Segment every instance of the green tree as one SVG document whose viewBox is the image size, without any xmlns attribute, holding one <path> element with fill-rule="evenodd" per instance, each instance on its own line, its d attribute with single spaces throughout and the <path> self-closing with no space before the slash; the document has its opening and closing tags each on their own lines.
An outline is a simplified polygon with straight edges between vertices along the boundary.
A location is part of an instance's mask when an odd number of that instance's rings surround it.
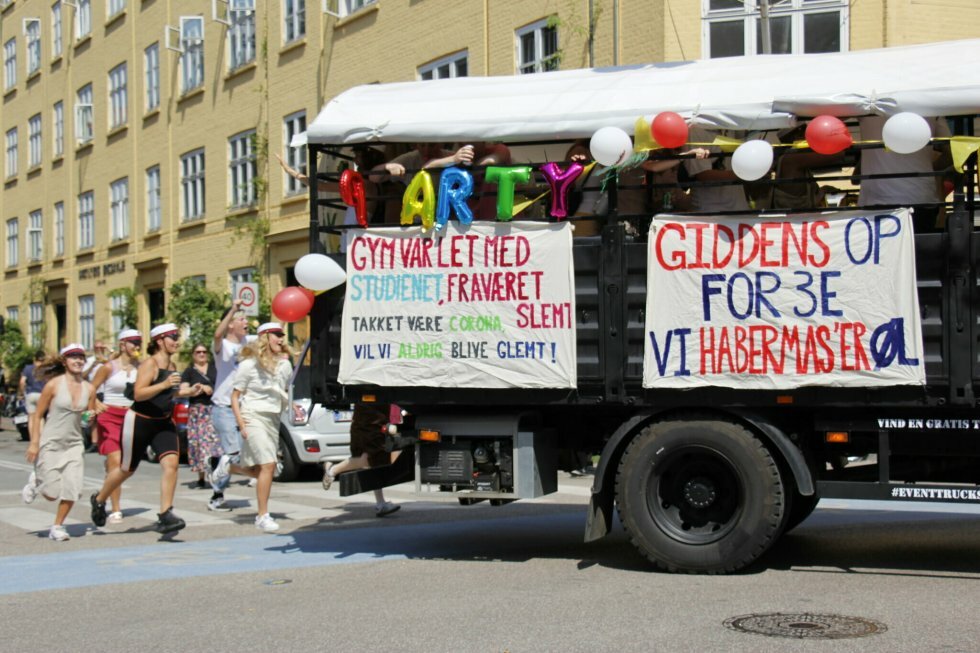
<svg viewBox="0 0 980 653">
<path fill-rule="evenodd" d="M 180 327 L 189 329 L 189 334 L 183 343 L 180 355 L 183 360 L 189 360 L 191 349 L 196 342 L 211 343 L 215 330 L 229 303 L 226 295 L 210 290 L 201 282 L 193 279 L 183 279 L 170 287 L 170 299 L 167 310 L 167 319 Z"/>
<path fill-rule="evenodd" d="M 7 385 L 15 385 L 19 379 L 22 368 L 32 361 L 34 351 L 24 337 L 20 326 L 17 322 L 7 321 L 3 333 L 0 337 L 0 355 L 6 379 Z"/>
</svg>

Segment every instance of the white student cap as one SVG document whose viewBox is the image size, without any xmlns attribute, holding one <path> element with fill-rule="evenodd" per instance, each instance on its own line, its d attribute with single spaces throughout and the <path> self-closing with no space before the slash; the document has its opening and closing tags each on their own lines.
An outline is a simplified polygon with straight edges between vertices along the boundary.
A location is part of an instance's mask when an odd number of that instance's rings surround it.
<svg viewBox="0 0 980 653">
<path fill-rule="evenodd" d="M 276 322 L 268 322 L 264 323 L 258 327 L 257 334 L 260 335 L 266 332 L 278 332 L 281 336 L 283 333 L 283 329 L 280 323 Z"/>
<path fill-rule="evenodd" d="M 84 357 L 86 354 L 85 348 L 81 344 L 75 343 L 70 343 L 61 349 L 59 353 L 61 357 L 64 357 L 72 355 L 80 355 Z"/>
<path fill-rule="evenodd" d="M 167 335 L 179 335 L 179 328 L 174 323 L 166 323 L 157 326 L 150 330 L 150 340 Z"/>
<path fill-rule="evenodd" d="M 118 339 L 120 341 L 142 341 L 142 335 L 138 330 L 134 329 L 125 329 L 119 332 Z"/>
</svg>

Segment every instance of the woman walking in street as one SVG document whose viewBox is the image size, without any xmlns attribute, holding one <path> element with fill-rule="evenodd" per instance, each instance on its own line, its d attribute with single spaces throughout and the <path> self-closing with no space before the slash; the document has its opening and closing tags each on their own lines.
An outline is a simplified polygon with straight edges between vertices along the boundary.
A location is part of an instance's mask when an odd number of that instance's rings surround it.
<svg viewBox="0 0 980 653">
<path fill-rule="evenodd" d="M 56 541 L 66 541 L 70 538 L 63 525 L 73 505 L 81 497 L 84 475 L 84 441 L 82 431 L 83 412 L 100 410 L 93 387 L 82 375 L 85 364 L 85 350 L 80 344 L 69 344 L 60 351 L 60 360 L 43 370 L 39 377 L 47 380 L 37 402 L 37 409 L 30 419 L 30 442 L 26 454 L 26 460 L 36 466 L 21 495 L 26 503 L 32 502 L 39 493 L 50 501 L 59 501 L 54 522 L 49 531 L 49 538 Z"/>
<path fill-rule="evenodd" d="M 242 466 L 224 464 L 217 467 L 213 473 L 216 484 L 231 472 L 257 478 L 256 493 L 258 512 L 255 521 L 256 528 L 266 532 L 275 532 L 280 528 L 268 512 L 268 502 L 277 461 L 280 417 L 288 401 L 287 389 L 292 370 L 289 351 L 281 324 L 269 322 L 259 326 L 257 341 L 246 345 L 241 351 L 239 364 L 234 376 L 231 405 L 242 439 Z"/>
<path fill-rule="evenodd" d="M 179 442 L 171 416 L 173 397 L 178 393 L 181 377 L 173 366 L 172 357 L 179 349 L 179 331 L 176 325 L 168 323 L 153 328 L 150 332 L 149 356 L 138 368 L 133 393 L 133 402 L 125 415 L 121 437 L 121 466 L 108 474 L 100 491 L 90 496 L 92 522 L 97 526 L 104 526 L 107 519 L 105 502 L 118 487 L 136 471 L 141 459 L 141 454 L 150 446 L 156 454 L 161 471 L 160 511 L 154 528 L 161 533 L 169 533 L 185 528 L 185 522 L 173 513 L 172 505 L 176 487 L 179 450 Z M 201 394 L 200 386 L 190 388 L 191 394 Z"/>
<path fill-rule="evenodd" d="M 210 362 L 207 346 L 201 343 L 195 343 L 192 349 L 192 363 L 182 372 L 181 393 L 189 396 L 194 385 L 199 385 L 202 393 L 190 397 L 187 431 L 188 451 L 188 462 L 192 470 L 198 473 L 197 489 L 204 489 L 211 486 L 206 476 L 211 472 L 211 460 L 219 458 L 223 453 L 219 438 L 212 422 L 212 407 L 211 396 L 214 389 L 217 373 L 214 364 Z"/>
<path fill-rule="evenodd" d="M 132 329 L 125 329 L 119 333 L 118 350 L 109 360 L 98 369 L 92 381 L 93 386 L 97 389 L 102 387 L 105 410 L 97 417 L 98 449 L 100 455 L 104 456 L 106 477 L 119 467 L 121 459 L 121 432 L 125 416 L 132 403 L 132 390 L 136 380 L 139 352 L 142 345 L 142 337 L 139 331 Z M 110 496 L 112 509 L 107 518 L 108 523 L 118 523 L 122 521 L 123 515 L 120 502 L 121 486 L 113 491 Z M 127 397 L 127 385 L 130 390 Z"/>
</svg>

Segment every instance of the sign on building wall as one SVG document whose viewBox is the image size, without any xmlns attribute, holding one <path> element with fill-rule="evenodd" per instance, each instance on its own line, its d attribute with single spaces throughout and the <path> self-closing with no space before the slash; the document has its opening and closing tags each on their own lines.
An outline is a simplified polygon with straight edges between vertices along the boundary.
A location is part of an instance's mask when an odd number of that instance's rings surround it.
<svg viewBox="0 0 980 653">
<path fill-rule="evenodd" d="M 254 317 L 259 315 L 259 288 L 257 283 L 249 282 L 238 282 L 234 284 L 234 298 L 242 301 L 241 307 L 246 316 Z"/>
<path fill-rule="evenodd" d="M 908 209 L 891 212 L 841 212 L 774 219 L 719 217 L 678 218 L 664 215 L 652 221 L 649 236 L 644 373 L 644 388 L 683 388 L 712 385 L 737 388 L 782 389 L 815 385 L 849 387 L 919 384 L 926 382 L 916 280 L 913 233 Z"/>
</svg>

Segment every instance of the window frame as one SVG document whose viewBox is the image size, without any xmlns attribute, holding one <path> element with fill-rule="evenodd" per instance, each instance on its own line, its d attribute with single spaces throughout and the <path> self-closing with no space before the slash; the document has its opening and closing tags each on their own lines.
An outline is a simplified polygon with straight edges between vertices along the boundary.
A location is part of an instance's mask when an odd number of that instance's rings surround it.
<svg viewBox="0 0 980 653">
<path fill-rule="evenodd" d="M 17 54 L 16 37 L 12 37 L 4 42 L 4 92 L 9 91 L 17 86 Z"/>
<path fill-rule="evenodd" d="M 51 37 L 52 41 L 51 50 L 51 54 L 53 59 L 60 57 L 63 53 L 63 17 L 62 4 L 61 0 L 56 0 L 51 6 Z"/>
<path fill-rule="evenodd" d="M 109 193 L 110 199 L 110 242 L 112 243 L 128 239 L 130 234 L 129 223 L 129 182 L 128 177 L 122 177 L 110 183 Z"/>
<path fill-rule="evenodd" d="M 94 226 L 95 220 L 94 191 L 86 191 L 78 195 L 78 241 L 77 245 L 79 250 L 85 250 L 94 248 Z"/>
<path fill-rule="evenodd" d="M 282 0 L 283 32 L 283 44 L 289 44 L 299 40 L 306 36 L 306 0 Z"/>
<path fill-rule="evenodd" d="M 6 240 L 7 248 L 6 253 L 7 257 L 6 264 L 6 268 L 13 268 L 19 266 L 19 218 L 15 217 L 6 220 Z"/>
<path fill-rule="evenodd" d="M 96 299 L 94 294 L 82 295 L 78 297 L 79 325 L 79 343 L 87 350 L 91 350 L 94 342 L 95 328 L 95 317 Z"/>
<path fill-rule="evenodd" d="M 305 147 L 290 147 L 293 136 L 306 131 L 307 121 L 307 113 L 304 109 L 285 116 L 283 122 L 284 149 L 286 157 L 286 163 L 292 168 L 303 174 L 307 174 L 307 159 Z M 283 170 L 284 186 L 284 196 L 291 197 L 306 193 L 306 187 L 291 175 L 287 174 Z"/>
<path fill-rule="evenodd" d="M 181 93 L 184 95 L 202 87 L 204 83 L 204 48 L 205 28 L 203 16 L 180 16 L 180 43 Z M 199 23 L 200 29 L 199 36 L 187 37 L 187 26 L 192 23 Z"/>
<path fill-rule="evenodd" d="M 781 54 L 805 54 L 805 24 L 807 16 L 824 14 L 839 13 L 839 34 L 840 52 L 846 52 L 849 48 L 849 34 L 850 8 L 846 0 L 779 0 L 770 5 L 769 12 L 770 20 L 789 19 L 789 51 Z M 759 38 L 760 13 L 758 0 L 744 0 L 743 6 L 726 9 L 711 9 L 711 0 L 702 0 L 701 15 L 702 30 L 701 34 L 702 50 L 702 58 L 724 58 L 711 56 L 711 27 L 718 24 L 742 22 L 742 53 L 723 56 L 759 56 L 763 53 L 756 51 Z"/>
<path fill-rule="evenodd" d="M 144 102 L 144 111 L 148 112 L 160 107 L 160 88 L 159 43 L 158 41 L 151 44 L 144 49 L 144 81 L 145 85 Z"/>
<path fill-rule="evenodd" d="M 74 13 L 75 41 L 77 42 L 91 35 L 92 30 L 91 9 L 91 0 L 76 0 Z"/>
<path fill-rule="evenodd" d="M 29 262 L 38 262 L 43 260 L 43 216 L 41 208 L 29 213 L 28 229 L 27 233 L 28 239 L 27 243 L 28 247 L 27 256 Z"/>
<path fill-rule="evenodd" d="M 110 70 L 107 77 L 108 92 L 109 98 L 108 122 L 110 130 L 120 128 L 128 123 L 128 63 L 124 61 Z"/>
<path fill-rule="evenodd" d="M 228 55 L 228 71 L 232 72 L 256 61 L 256 19 L 255 0 L 228 0 L 227 18 L 229 23 L 227 27 Z"/>
<path fill-rule="evenodd" d="M 160 231 L 162 226 L 161 221 L 162 215 L 161 190 L 160 186 L 161 178 L 160 164 L 146 168 L 144 177 L 147 197 L 146 212 L 146 233 L 156 233 Z"/>
<path fill-rule="evenodd" d="M 515 74 L 525 74 L 554 71 L 560 69 L 560 53 L 558 29 L 556 25 L 548 25 L 552 21 L 548 18 L 543 18 L 515 30 Z M 534 34 L 534 57 L 531 61 L 524 63 L 522 55 L 524 50 L 523 36 Z M 554 52 L 545 55 L 545 42 L 546 30 L 554 33 Z"/>
<path fill-rule="evenodd" d="M 43 346 L 40 336 L 43 331 L 44 319 L 44 304 L 41 302 L 31 302 L 29 305 L 29 333 L 28 333 L 32 348 Z"/>
<path fill-rule="evenodd" d="M 417 68 L 417 80 L 423 80 L 445 79 L 468 76 L 468 49 L 464 49 L 430 62 Z M 435 75 L 443 66 L 448 70 L 449 74 L 445 77 Z M 459 74 L 459 62 L 464 62 L 466 67 L 464 74 Z"/>
<path fill-rule="evenodd" d="M 94 139 L 94 108 L 92 102 L 93 97 L 92 92 L 92 84 L 88 83 L 79 88 L 76 93 L 75 116 L 75 133 L 76 141 L 79 146 L 91 143 Z"/>
<path fill-rule="evenodd" d="M 234 210 L 249 208 L 257 205 L 257 194 L 254 181 L 257 177 L 257 166 L 254 143 L 256 136 L 256 129 L 251 129 L 236 134 L 228 138 L 228 195 L 229 207 Z"/>
<path fill-rule="evenodd" d="M 105 7 L 106 5 L 106 20 L 108 21 L 125 12 L 126 8 L 126 0 L 106 0 Z M 115 10 L 113 9 L 115 4 Z"/>
<path fill-rule="evenodd" d="M 19 142 L 18 127 L 14 126 L 6 132 L 5 137 L 6 166 L 5 173 L 6 178 L 10 179 L 17 176 L 18 172 L 19 156 Z"/>
<path fill-rule="evenodd" d="M 38 113 L 28 119 L 29 143 L 29 153 L 28 170 L 42 165 L 42 149 L 43 145 L 42 128 L 42 115 Z"/>
<path fill-rule="evenodd" d="M 64 201 L 59 201 L 54 204 L 54 216 L 53 220 L 54 230 L 54 252 L 56 257 L 60 257 L 64 255 L 65 251 L 65 220 Z"/>
<path fill-rule="evenodd" d="M 180 156 L 181 186 L 181 220 L 185 223 L 202 219 L 206 213 L 205 205 L 206 197 L 205 176 L 206 164 L 204 148 L 198 148 Z M 197 211 L 191 211 L 194 207 Z"/>
<path fill-rule="evenodd" d="M 26 44 L 27 66 L 26 72 L 28 77 L 40 71 L 41 65 L 41 22 L 39 18 L 24 18 L 24 29 Z"/>
<path fill-rule="evenodd" d="M 53 153 L 53 157 L 57 159 L 64 155 L 64 102 L 60 100 L 52 106 L 53 142 L 52 141 Z"/>
</svg>

